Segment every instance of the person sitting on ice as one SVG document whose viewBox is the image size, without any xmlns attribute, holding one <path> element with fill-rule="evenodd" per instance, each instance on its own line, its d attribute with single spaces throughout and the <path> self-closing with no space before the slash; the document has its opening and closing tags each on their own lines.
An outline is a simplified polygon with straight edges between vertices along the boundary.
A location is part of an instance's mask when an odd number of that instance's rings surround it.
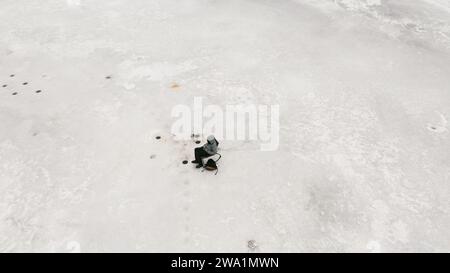
<svg viewBox="0 0 450 273">
<path fill-rule="evenodd" d="M 195 148 L 194 152 L 195 156 L 195 160 L 191 163 L 198 164 L 195 168 L 199 168 L 203 167 L 203 159 L 214 155 L 217 154 L 217 151 L 219 143 L 212 134 L 207 139 L 207 143 L 201 147 Z"/>
</svg>

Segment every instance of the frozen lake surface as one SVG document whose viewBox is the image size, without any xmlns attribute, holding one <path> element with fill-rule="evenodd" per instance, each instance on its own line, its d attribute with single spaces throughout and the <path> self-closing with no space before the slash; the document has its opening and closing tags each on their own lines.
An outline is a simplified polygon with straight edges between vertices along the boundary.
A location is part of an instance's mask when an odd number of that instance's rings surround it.
<svg viewBox="0 0 450 273">
<path fill-rule="evenodd" d="M 0 252 L 113 252 L 120 251 L 143 252 L 307 252 L 450 251 L 450 3 L 444 0 L 322 0 L 151 0 L 66 0 L 5 0 L 0 2 L 0 205 Z M 193 99 L 202 95 L 205 104 L 278 104 L 280 108 L 280 146 L 275 152 L 261 152 L 253 141 L 221 141 L 220 171 L 217 176 L 196 170 L 191 164 L 183 165 L 182 160 L 192 160 L 194 141 L 175 141 L 169 130 L 174 120 L 169 113 L 178 104 L 192 105 Z"/>
</svg>

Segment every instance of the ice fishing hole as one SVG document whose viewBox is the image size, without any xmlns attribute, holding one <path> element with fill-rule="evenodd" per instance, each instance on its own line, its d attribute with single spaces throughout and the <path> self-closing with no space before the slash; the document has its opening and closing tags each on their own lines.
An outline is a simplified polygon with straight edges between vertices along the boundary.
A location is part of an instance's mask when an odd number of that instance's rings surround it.
<svg viewBox="0 0 450 273">
<path fill-rule="evenodd" d="M 22 85 L 28 85 L 28 82 L 23 82 Z"/>
<path fill-rule="evenodd" d="M 161 139 L 161 136 L 157 136 L 155 137 L 157 140 Z"/>
<path fill-rule="evenodd" d="M 200 144 L 202 142 L 198 140 L 194 142 L 197 144 Z"/>
<path fill-rule="evenodd" d="M 189 162 L 187 160 L 183 160 L 182 162 L 183 164 L 187 164 Z"/>
<path fill-rule="evenodd" d="M 13 92 L 12 95 L 17 95 L 18 93 L 17 92 Z"/>
<path fill-rule="evenodd" d="M 41 90 L 36 90 L 35 93 L 41 93 L 43 91 Z"/>
</svg>

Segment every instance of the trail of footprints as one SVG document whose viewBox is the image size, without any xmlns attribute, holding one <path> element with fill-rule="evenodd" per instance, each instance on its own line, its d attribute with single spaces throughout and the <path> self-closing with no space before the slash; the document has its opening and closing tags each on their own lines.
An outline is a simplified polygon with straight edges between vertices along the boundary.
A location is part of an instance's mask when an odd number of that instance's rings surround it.
<svg viewBox="0 0 450 273">
<path fill-rule="evenodd" d="M 191 243 L 192 237 L 191 221 L 190 212 L 192 199 L 191 198 L 191 191 L 190 182 L 188 179 L 184 179 L 183 182 L 184 187 L 183 196 L 183 204 L 184 226 L 183 230 L 184 236 L 184 243 L 187 244 Z M 254 240 L 252 239 L 247 241 L 246 248 L 247 248 L 247 252 L 251 253 L 259 251 L 259 244 Z M 196 134 L 192 134 L 191 137 L 195 144 L 200 144 L 201 142 L 199 139 L 200 135 Z M 155 136 L 155 140 L 160 140 L 163 138 L 159 135 Z M 188 160 L 182 160 L 182 164 L 186 165 L 188 164 Z M 150 155 L 150 159 L 156 158 L 156 154 Z"/>
<path fill-rule="evenodd" d="M 192 236 L 191 223 L 190 213 L 191 203 L 192 200 L 190 196 L 191 195 L 190 184 L 189 180 L 185 179 L 184 182 L 185 189 L 183 195 L 183 204 L 184 224 L 185 222 L 184 229 L 184 243 L 188 244 L 191 240 Z"/>
<path fill-rule="evenodd" d="M 192 203 L 191 196 L 190 182 L 188 179 L 184 179 L 183 182 L 184 191 L 183 192 L 183 207 L 184 223 L 183 231 L 184 243 L 187 244 L 191 243 L 192 238 L 191 219 L 190 215 L 191 201 Z M 197 139 L 201 136 L 197 134 L 192 134 L 191 138 L 196 144 L 200 144 L 202 142 Z M 188 165 L 189 162 L 188 159 L 185 159 L 180 162 L 184 165 Z M 163 139 L 160 135 L 156 135 L 155 138 L 158 141 Z M 156 158 L 155 154 L 150 155 L 150 159 Z"/>
<path fill-rule="evenodd" d="M 9 90 L 11 93 L 11 95 L 16 96 L 20 94 L 19 90 L 20 89 L 20 91 L 23 91 L 25 87 L 29 86 L 29 82 L 27 81 L 22 82 L 18 84 L 17 85 L 17 81 L 11 83 L 16 87 L 11 87 L 11 84 L 7 84 L 7 83 L 2 84 L 2 88 Z M 12 80 L 17 79 L 15 74 L 12 74 L 8 77 Z M 40 89 L 36 89 L 35 88 L 34 93 L 38 94 L 42 92 L 42 90 Z M 21 89 L 19 86 L 21 85 L 22 86 Z"/>
</svg>

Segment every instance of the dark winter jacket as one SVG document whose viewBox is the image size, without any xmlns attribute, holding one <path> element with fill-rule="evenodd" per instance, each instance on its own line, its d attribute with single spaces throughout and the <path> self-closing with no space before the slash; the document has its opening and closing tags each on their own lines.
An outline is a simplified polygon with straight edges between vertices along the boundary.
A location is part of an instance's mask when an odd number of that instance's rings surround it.
<svg viewBox="0 0 450 273">
<path fill-rule="evenodd" d="M 208 141 L 203 147 L 203 148 L 209 155 L 213 155 L 217 153 L 219 143 L 215 138 L 212 142 Z"/>
</svg>

